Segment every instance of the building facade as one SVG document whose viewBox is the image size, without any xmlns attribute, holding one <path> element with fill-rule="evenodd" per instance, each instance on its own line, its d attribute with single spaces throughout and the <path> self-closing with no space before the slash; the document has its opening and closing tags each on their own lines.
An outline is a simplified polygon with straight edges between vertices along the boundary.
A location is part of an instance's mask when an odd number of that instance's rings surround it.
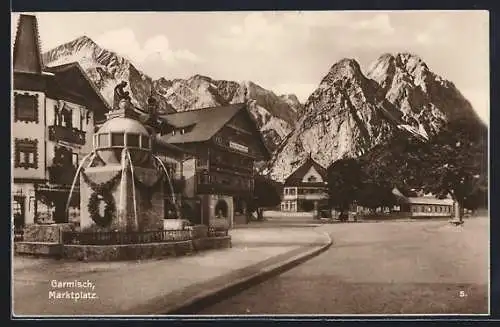
<svg viewBox="0 0 500 327">
<path fill-rule="evenodd" d="M 402 192 L 397 189 L 393 189 L 393 193 L 396 197 L 397 201 L 396 211 L 406 216 L 415 217 L 452 217 L 454 213 L 454 201 L 449 198 L 441 199 L 431 196 L 405 196 Z"/>
<path fill-rule="evenodd" d="M 79 164 L 94 149 L 109 149 L 143 143 L 133 135 L 111 133 L 100 135 L 94 134 L 106 119 L 106 114 L 112 109 L 86 75 L 78 63 L 47 67 L 42 63 L 36 16 L 22 14 L 19 20 L 13 52 L 12 135 L 13 180 L 12 201 L 14 225 L 22 226 L 34 223 L 62 223 L 79 218 L 79 203 L 78 180 L 74 181 Z M 178 218 L 180 209 L 182 217 L 190 219 L 193 223 L 212 224 L 217 221 L 231 224 L 247 221 L 247 207 L 253 196 L 254 161 L 269 160 L 270 155 L 255 121 L 244 103 L 163 115 L 157 114 L 152 96 L 146 111 L 135 107 L 133 117 L 143 123 L 152 136 L 151 146 L 155 157 L 161 160 L 161 165 L 169 176 L 164 184 L 165 218 Z M 68 212 L 67 205 L 73 181 L 75 185 Z M 99 160 L 99 152 L 93 160 Z"/>
<path fill-rule="evenodd" d="M 255 121 L 248 110 L 246 104 L 233 104 L 231 105 L 187 111 L 160 116 L 163 123 L 162 127 L 158 128 L 158 139 L 165 143 L 177 146 L 194 154 L 182 162 L 183 181 L 184 185 L 183 194 L 184 211 L 193 223 L 208 225 L 227 222 L 229 226 L 239 223 L 246 223 L 248 218 L 247 207 L 253 196 L 254 176 L 254 161 L 269 160 L 270 155 Z"/>
<path fill-rule="evenodd" d="M 281 211 L 296 212 L 307 212 L 316 211 L 321 207 L 327 205 L 328 201 L 327 176 L 326 169 L 320 165 L 309 156 L 303 164 L 299 167 L 285 180 L 283 192 L 283 199 L 281 203 Z"/>
<path fill-rule="evenodd" d="M 34 223 L 64 222 L 70 218 L 65 210 L 70 188 L 78 165 L 83 156 L 91 149 L 87 145 L 91 144 L 95 122 L 103 118 L 109 107 L 77 63 L 51 67 L 44 67 L 41 57 L 37 22 L 35 16 L 20 14 L 13 51 L 13 80 L 11 120 L 12 158 L 13 178 L 12 201 L 14 224 L 18 226 Z M 78 215 L 78 195 L 76 194 L 70 214 Z"/>
</svg>

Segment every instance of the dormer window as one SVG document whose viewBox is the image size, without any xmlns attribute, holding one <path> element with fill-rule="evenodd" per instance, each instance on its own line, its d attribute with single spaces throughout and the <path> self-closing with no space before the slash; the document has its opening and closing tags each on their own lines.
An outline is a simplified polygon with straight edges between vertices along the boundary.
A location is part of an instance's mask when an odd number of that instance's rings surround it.
<svg viewBox="0 0 500 327">
<path fill-rule="evenodd" d="M 176 131 L 174 129 L 172 132 L 172 135 L 175 135 L 176 133 Z"/>
<path fill-rule="evenodd" d="M 186 133 L 184 132 L 186 132 L 184 128 L 183 127 L 180 131 L 181 136 L 182 135 Z"/>
</svg>

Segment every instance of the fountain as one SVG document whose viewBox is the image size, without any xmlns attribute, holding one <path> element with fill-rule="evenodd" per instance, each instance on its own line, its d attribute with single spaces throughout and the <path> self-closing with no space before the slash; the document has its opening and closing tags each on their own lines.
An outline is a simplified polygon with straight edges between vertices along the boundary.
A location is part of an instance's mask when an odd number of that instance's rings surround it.
<svg viewBox="0 0 500 327">
<path fill-rule="evenodd" d="M 93 136 L 93 150 L 84 157 L 79 165 L 72 183 L 65 210 L 69 213 L 69 204 L 79 178 L 80 181 L 80 224 L 79 228 L 70 223 L 46 227 L 34 225 L 28 242 L 17 242 L 15 248 L 16 253 L 25 254 L 43 253 L 48 255 L 74 259 L 97 261 L 148 259 L 154 257 L 177 256 L 204 249 L 230 247 L 231 241 L 229 235 L 208 235 L 208 226 L 200 225 L 184 228 L 172 181 L 172 177 L 160 157 L 153 154 L 153 141 L 154 134 L 136 119 L 129 98 L 122 96 L 114 110 L 109 112 L 106 121 Z M 177 219 L 165 219 L 164 182 L 166 177 L 172 201 L 177 212 Z"/>
<path fill-rule="evenodd" d="M 80 226 L 82 230 L 93 227 L 100 230 L 119 231 L 143 231 L 163 229 L 164 210 L 163 187 L 162 181 L 167 178 L 173 203 L 179 213 L 171 178 L 161 159 L 152 153 L 152 138 L 147 129 L 138 121 L 131 117 L 131 102 L 127 99 L 121 99 L 118 103 L 118 108 L 108 114 L 108 119 L 97 132 L 94 136 L 93 150 L 81 161 L 73 181 L 68 200 L 67 210 L 69 210 L 69 202 L 74 191 L 77 179 L 80 179 Z M 104 213 L 99 213 L 99 208 L 103 203 L 105 208 Z"/>
</svg>

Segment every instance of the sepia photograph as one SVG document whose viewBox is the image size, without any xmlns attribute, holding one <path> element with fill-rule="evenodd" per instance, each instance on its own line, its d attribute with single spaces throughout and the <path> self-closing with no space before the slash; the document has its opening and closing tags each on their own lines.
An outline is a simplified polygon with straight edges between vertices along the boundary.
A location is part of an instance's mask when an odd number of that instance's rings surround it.
<svg viewBox="0 0 500 327">
<path fill-rule="evenodd" d="M 192 317 L 389 316 L 490 315 L 490 234 L 489 187 L 490 64 L 489 14 L 487 10 L 423 11 L 380 11 L 11 12 L 11 314 L 13 318 L 136 316 Z"/>
</svg>

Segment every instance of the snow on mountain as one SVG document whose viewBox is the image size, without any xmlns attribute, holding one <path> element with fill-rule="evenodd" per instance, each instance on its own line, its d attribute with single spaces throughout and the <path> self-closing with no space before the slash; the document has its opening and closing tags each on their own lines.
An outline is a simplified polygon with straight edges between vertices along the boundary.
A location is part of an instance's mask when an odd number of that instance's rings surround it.
<svg viewBox="0 0 500 327">
<path fill-rule="evenodd" d="M 147 98 L 152 93 L 158 101 L 161 111 L 166 112 L 174 112 L 173 108 L 160 96 L 153 87 L 153 80 L 139 70 L 125 58 L 102 48 L 89 38 L 84 36 L 59 46 L 41 55 L 46 66 L 54 66 L 77 61 L 82 67 L 97 87 L 109 104 L 112 104 L 114 91 L 114 87 L 123 80 L 127 81 L 129 85 L 131 97 L 133 104 L 142 108 L 146 108 Z"/>
<path fill-rule="evenodd" d="M 448 121 L 462 117 L 466 117 L 479 120 L 470 104 L 461 94 L 452 83 L 433 73 L 421 59 L 414 55 L 404 53 L 392 55 L 388 54 L 383 55 L 371 65 L 366 75 L 362 73 L 358 63 L 352 59 L 344 59 L 333 65 L 321 82 L 305 103 L 303 113 L 294 130 L 281 144 L 275 152 L 273 159 L 266 168 L 273 178 L 281 182 L 296 169 L 309 154 L 322 165 L 327 167 L 336 160 L 346 157 L 356 157 L 368 151 L 376 145 L 394 136 L 397 130 L 404 131 L 408 137 L 415 137 L 425 141 L 434 134 Z"/>
<path fill-rule="evenodd" d="M 165 78 L 154 80 L 136 68 L 130 61 L 115 53 L 102 48 L 85 35 L 72 41 L 57 47 L 43 54 L 44 63 L 48 66 L 54 66 L 71 62 L 79 62 L 82 67 L 107 101 L 111 104 L 113 100 L 114 87 L 123 80 L 128 81 L 132 102 L 137 106 L 145 109 L 148 97 L 152 94 L 157 100 L 160 106 L 160 111 L 171 112 L 197 109 L 248 101 L 250 110 L 256 119 L 268 146 L 272 151 L 293 130 L 297 116 L 296 111 L 301 105 L 294 95 L 289 95 L 284 99 L 252 82 L 238 82 L 222 80 L 214 80 L 206 76 L 196 75 L 186 79 L 174 79 L 170 80 Z"/>
<path fill-rule="evenodd" d="M 263 88 L 252 82 L 245 81 L 240 83 L 232 81 L 218 80 L 214 80 L 209 77 L 200 75 L 196 75 L 186 79 L 181 79 L 171 80 L 161 79 L 155 82 L 158 91 L 175 110 L 182 111 L 235 103 L 247 102 L 249 106 L 250 111 L 256 120 L 269 148 L 272 150 L 280 143 L 282 139 L 292 131 L 296 118 L 295 110 L 286 102 L 272 92 Z"/>
</svg>

